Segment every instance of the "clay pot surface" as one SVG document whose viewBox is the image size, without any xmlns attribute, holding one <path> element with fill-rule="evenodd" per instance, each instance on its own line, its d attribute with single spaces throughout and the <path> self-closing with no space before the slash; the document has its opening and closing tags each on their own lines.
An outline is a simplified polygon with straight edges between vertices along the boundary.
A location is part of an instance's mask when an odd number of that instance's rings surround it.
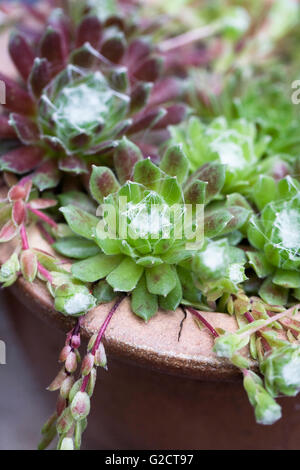
<svg viewBox="0 0 300 470">
<path fill-rule="evenodd" d="M 217 357 L 213 351 L 213 338 L 206 328 L 200 329 L 196 324 L 192 315 L 187 313 L 186 319 L 181 308 L 173 312 L 159 311 L 147 324 L 132 313 L 129 299 L 125 299 L 114 315 L 105 333 L 105 343 L 109 353 L 164 372 L 201 379 L 219 380 L 230 379 L 237 379 L 240 375 L 239 370 L 227 360 Z M 72 318 L 64 316 L 54 310 L 53 300 L 44 283 L 38 280 L 31 284 L 20 277 L 12 289 L 18 298 L 28 307 L 47 321 L 54 322 L 65 330 L 69 329 L 74 322 Z M 84 318 L 82 325 L 82 329 L 85 335 L 89 336 L 98 331 L 102 324 L 113 303 L 100 305 L 89 312 Z M 237 327 L 235 319 L 229 315 L 211 312 L 202 312 L 203 316 L 209 320 L 214 327 L 222 328 L 227 331 L 234 331 Z M 31 247 L 41 249 L 53 254 L 52 249 L 42 237 L 37 229 L 33 228 L 29 233 L 29 242 Z M 4 262 L 15 247 L 13 242 L 9 248 L 5 245 L 0 246 L 0 263 Z"/>
</svg>

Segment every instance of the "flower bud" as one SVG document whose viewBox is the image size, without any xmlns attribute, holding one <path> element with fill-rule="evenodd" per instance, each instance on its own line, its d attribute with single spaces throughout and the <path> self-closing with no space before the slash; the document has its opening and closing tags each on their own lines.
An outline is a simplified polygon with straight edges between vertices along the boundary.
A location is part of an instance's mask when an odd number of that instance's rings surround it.
<svg viewBox="0 0 300 470">
<path fill-rule="evenodd" d="M 65 409 L 59 418 L 58 418 L 56 427 L 57 429 L 58 434 L 63 434 L 68 432 L 72 426 L 74 421 L 71 412 L 70 408 L 69 407 Z"/>
<path fill-rule="evenodd" d="M 81 335 L 76 335 L 72 336 L 71 340 L 71 344 L 74 349 L 78 349 L 79 348 L 81 343 L 80 336 Z"/>
<path fill-rule="evenodd" d="M 76 355 L 74 351 L 71 351 L 68 355 L 65 362 L 65 367 L 68 372 L 71 373 L 75 372 L 77 367 L 77 360 Z"/>
<path fill-rule="evenodd" d="M 91 397 L 94 391 L 97 376 L 97 372 L 96 368 L 93 368 L 90 373 L 89 381 L 87 386 L 86 391 L 90 397 Z"/>
<path fill-rule="evenodd" d="M 281 408 L 275 401 L 271 395 L 267 392 L 263 386 L 263 383 L 260 377 L 255 374 L 254 372 L 245 370 L 244 373 L 244 387 L 248 395 L 249 400 L 253 407 L 254 407 L 256 419 L 259 424 L 270 425 L 274 423 L 281 418 Z"/>
<path fill-rule="evenodd" d="M 100 343 L 95 355 L 95 365 L 98 366 L 102 367 L 106 369 L 107 367 L 107 359 L 104 347 L 102 343 Z"/>
<path fill-rule="evenodd" d="M 19 226 L 20 225 L 25 221 L 26 215 L 25 203 L 21 200 L 19 199 L 13 203 L 12 213 L 12 217 L 15 224 Z"/>
<path fill-rule="evenodd" d="M 77 392 L 73 399 L 70 407 L 73 418 L 77 421 L 87 417 L 90 411 L 90 400 L 89 396 L 86 392 L 82 392 L 81 391 Z"/>
<path fill-rule="evenodd" d="M 21 270 L 24 277 L 27 281 L 32 282 L 33 282 L 36 276 L 38 267 L 38 263 L 37 256 L 31 249 L 27 249 L 27 250 L 22 251 L 20 259 Z"/>
<path fill-rule="evenodd" d="M 69 395 L 71 389 L 74 383 L 74 377 L 72 376 L 68 376 L 63 382 L 61 387 L 60 390 L 60 394 L 63 398 L 67 399 Z"/>
<path fill-rule="evenodd" d="M 96 303 L 95 299 L 90 293 L 87 287 L 81 285 L 69 284 L 60 285 L 55 291 L 55 309 L 65 315 L 76 316 L 82 315 L 87 311 L 94 307 Z"/>
<path fill-rule="evenodd" d="M 2 265 L 0 269 L 0 282 L 3 283 L 3 287 L 7 287 L 14 283 L 17 278 L 17 274 L 20 268 L 19 260 L 18 259 L 18 255 L 14 252 L 11 257 L 4 263 Z"/>
<path fill-rule="evenodd" d="M 66 372 L 65 372 L 64 368 L 62 368 L 50 385 L 46 389 L 50 391 L 54 391 L 59 390 L 63 382 L 67 376 Z"/>
<path fill-rule="evenodd" d="M 24 199 L 26 194 L 25 189 L 23 186 L 17 184 L 10 189 L 8 193 L 8 198 L 10 202 L 14 202 L 21 199 Z"/>
<path fill-rule="evenodd" d="M 83 376 L 84 376 L 88 375 L 91 371 L 94 365 L 95 357 L 92 353 L 88 353 L 84 358 L 82 362 L 81 372 Z"/>
<path fill-rule="evenodd" d="M 241 337 L 238 333 L 227 333 L 223 335 L 216 338 L 214 347 L 213 349 L 216 353 L 218 357 L 223 357 L 231 359 L 237 351 L 241 349 L 248 344 L 249 340 L 249 336 L 245 336 Z"/>
<path fill-rule="evenodd" d="M 60 445 L 59 451 L 60 450 L 65 450 L 63 451 L 70 450 L 74 450 L 74 446 L 73 439 L 69 437 L 65 437 L 62 441 Z"/>
<path fill-rule="evenodd" d="M 66 345 L 61 351 L 59 358 L 59 362 L 65 362 L 72 349 L 70 345 Z"/>
<path fill-rule="evenodd" d="M 78 379 L 73 385 L 68 396 L 70 404 L 73 400 L 77 392 L 81 390 L 80 389 L 82 385 L 83 379 Z"/>
<path fill-rule="evenodd" d="M 271 353 L 268 353 L 260 363 L 260 368 L 265 377 L 266 388 L 271 395 L 276 396 L 283 394 L 289 396 L 296 396 L 300 389 L 300 349 L 299 345 L 294 343 L 292 344 L 286 342 L 286 344 L 280 347 L 274 347 Z"/>
<path fill-rule="evenodd" d="M 92 335 L 88 343 L 87 350 L 89 352 L 91 351 L 94 345 L 98 335 L 98 333 L 96 333 Z"/>
</svg>

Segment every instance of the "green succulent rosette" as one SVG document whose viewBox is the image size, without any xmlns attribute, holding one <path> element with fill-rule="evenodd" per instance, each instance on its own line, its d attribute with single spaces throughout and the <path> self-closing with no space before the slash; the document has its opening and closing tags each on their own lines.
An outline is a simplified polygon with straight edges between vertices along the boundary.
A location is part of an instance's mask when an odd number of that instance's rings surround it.
<svg viewBox="0 0 300 470">
<path fill-rule="evenodd" d="M 276 402 L 270 393 L 268 393 L 264 387 L 263 380 L 256 374 L 252 371 L 248 370 L 245 370 L 243 384 L 248 396 L 249 400 L 255 411 L 255 415 L 257 423 L 265 425 L 270 425 L 278 421 L 281 417 L 281 407 Z"/>
<path fill-rule="evenodd" d="M 73 161 L 77 163 L 79 173 L 85 171 L 87 161 L 95 159 L 96 154 L 104 151 L 114 145 L 114 140 L 131 124 L 131 120 L 125 119 L 128 112 L 130 99 L 127 95 L 113 88 L 107 77 L 99 70 L 93 72 L 69 64 L 66 69 L 57 76 L 44 91 L 41 97 L 38 108 L 38 123 L 44 139 L 56 155 L 61 151 L 62 157 L 67 154 L 74 157 Z M 80 168 L 80 161 L 75 157 L 82 157 L 83 161 Z M 62 159 L 60 165 L 62 169 L 66 160 Z M 122 73 L 126 76 L 124 69 Z"/>
<path fill-rule="evenodd" d="M 205 247 L 194 256 L 192 262 L 192 269 L 196 276 L 197 280 L 197 284 L 201 289 L 208 301 L 214 301 L 226 294 L 233 294 L 238 292 L 240 285 L 247 279 L 245 272 L 246 257 L 243 250 L 234 246 L 230 245 L 228 238 L 222 238 L 218 240 L 206 240 Z"/>
<path fill-rule="evenodd" d="M 257 164 L 263 155 L 270 139 L 267 135 L 259 139 L 255 124 L 243 118 L 234 120 L 230 122 L 223 116 L 213 119 L 210 124 L 203 123 L 198 117 L 192 117 L 182 125 L 171 127 L 172 142 L 182 142 L 184 150 L 189 160 L 191 171 L 195 171 L 205 163 L 215 161 L 220 163 L 226 166 L 226 176 L 224 185 L 222 191 L 223 193 L 240 192 L 246 192 L 249 186 L 249 180 L 257 170 L 256 168 Z"/>
<path fill-rule="evenodd" d="M 266 176 L 261 176 L 253 189 L 253 196 L 257 206 L 261 211 L 261 215 L 253 215 L 249 222 L 248 233 L 249 242 L 257 251 L 247 251 L 250 266 L 255 270 L 257 276 L 264 281 L 260 289 L 259 294 L 266 303 L 283 305 L 287 303 L 289 291 L 295 298 L 299 298 L 300 276 L 299 236 L 300 224 L 300 187 L 298 182 L 289 176 L 276 183 L 273 178 Z"/>
<path fill-rule="evenodd" d="M 279 395 L 296 396 L 300 389 L 300 352 L 299 345 L 286 342 L 281 347 L 273 348 L 271 352 L 265 355 L 264 359 L 261 361 L 260 366 L 261 371 L 264 375 L 266 388 L 271 395 L 275 397 Z"/>
<path fill-rule="evenodd" d="M 45 251 L 34 250 L 37 256 L 38 262 L 47 270 L 51 277 L 51 282 L 39 274 L 39 277 L 43 280 L 47 282 L 47 286 L 50 293 L 54 299 L 54 305 L 56 310 L 66 316 L 77 317 L 81 316 L 91 309 L 96 306 L 97 301 L 97 297 L 92 294 L 90 290 L 90 285 L 87 281 L 83 282 L 76 278 L 67 270 L 63 266 L 58 258 L 44 252 Z"/>
<path fill-rule="evenodd" d="M 174 310 L 183 302 L 198 304 L 201 300 L 201 291 L 196 285 L 196 275 L 183 263 L 191 258 L 203 247 L 204 236 L 210 238 L 218 237 L 237 230 L 245 219 L 240 217 L 239 208 L 227 207 L 213 208 L 205 215 L 202 208 L 212 206 L 214 198 L 218 197 L 223 186 L 225 177 L 224 166 L 214 162 L 203 166 L 195 174 L 188 178 L 188 161 L 180 146 L 176 145 L 168 148 L 161 160 L 160 168 L 153 164 L 150 159 L 144 160 L 138 148 L 124 137 L 115 153 L 114 160 L 117 176 L 108 168 L 94 166 L 90 180 L 90 190 L 95 200 L 99 203 L 98 218 L 74 206 L 66 206 L 61 209 L 72 231 L 76 234 L 93 242 L 101 251 L 96 255 L 73 264 L 72 271 L 74 277 L 83 281 L 102 284 L 100 291 L 111 288 L 113 292 L 131 293 L 131 303 L 133 312 L 148 321 L 157 311 L 158 307 L 168 310 Z M 62 254 L 66 254 L 63 248 L 64 241 L 60 240 L 55 245 Z M 82 238 L 78 239 L 78 244 L 82 243 Z"/>
</svg>

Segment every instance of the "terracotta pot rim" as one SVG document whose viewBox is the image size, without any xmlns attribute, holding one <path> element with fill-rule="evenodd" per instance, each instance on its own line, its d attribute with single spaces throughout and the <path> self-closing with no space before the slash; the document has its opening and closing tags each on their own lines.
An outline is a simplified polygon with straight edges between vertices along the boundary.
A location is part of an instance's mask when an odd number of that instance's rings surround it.
<svg viewBox="0 0 300 470">
<path fill-rule="evenodd" d="M 175 312 L 159 312 L 147 325 L 130 311 L 129 299 L 125 299 L 111 321 L 104 338 L 105 346 L 109 354 L 126 361 L 134 362 L 138 365 L 157 370 L 168 374 L 182 376 L 203 380 L 235 380 L 240 378 L 240 371 L 227 360 L 218 357 L 212 352 L 213 340 L 209 332 L 205 329 L 199 330 L 190 314 L 183 322 L 183 314 L 180 309 Z M 11 289 L 18 299 L 37 315 L 49 323 L 67 331 L 71 328 L 75 320 L 65 316 L 54 310 L 52 298 L 44 284 L 40 280 L 31 284 L 20 277 Z M 100 305 L 87 314 L 83 321 L 82 330 L 84 336 L 89 337 L 99 329 L 112 303 Z M 232 330 L 236 328 L 234 319 L 228 315 L 214 312 L 202 312 L 207 317 L 215 321 L 219 316 L 219 324 L 226 319 L 227 326 Z M 156 330 L 165 328 L 170 323 L 169 333 L 170 339 L 166 345 L 155 340 Z M 176 324 L 176 329 L 175 333 L 178 338 L 179 330 L 182 327 L 180 339 L 174 347 L 174 328 Z M 199 352 L 195 351 L 198 342 Z"/>
</svg>

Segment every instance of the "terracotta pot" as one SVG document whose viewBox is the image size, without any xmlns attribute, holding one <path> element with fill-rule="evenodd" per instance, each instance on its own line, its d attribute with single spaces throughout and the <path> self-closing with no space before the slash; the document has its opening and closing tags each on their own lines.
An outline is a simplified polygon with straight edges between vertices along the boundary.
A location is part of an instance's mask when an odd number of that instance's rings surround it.
<svg viewBox="0 0 300 470">
<path fill-rule="evenodd" d="M 271 427 L 255 425 L 253 413 L 242 387 L 239 371 L 227 362 L 216 357 L 212 351 L 213 340 L 206 329 L 199 330 L 190 314 L 184 319 L 182 311 L 170 312 L 159 312 L 147 325 L 132 314 L 126 299 L 112 319 L 105 336 L 105 344 L 109 359 L 109 371 L 101 373 L 93 403 L 93 410 L 85 440 L 87 447 L 97 449 L 272 449 L 300 449 L 298 436 L 299 428 L 297 411 L 300 407 L 300 402 L 298 398 L 283 399 L 283 419 Z M 58 335 L 56 329 L 41 327 L 39 319 L 21 313 L 15 322 L 18 326 L 17 331 L 23 344 L 25 354 L 31 356 L 32 367 L 45 378 L 47 369 L 44 364 L 56 364 L 59 346 L 55 352 L 53 345 Z M 30 284 L 21 278 L 12 289 L 17 298 L 41 318 L 66 331 L 71 327 L 71 320 L 54 311 L 51 298 L 42 282 Z M 107 304 L 96 308 L 87 315 L 83 324 L 83 333 L 87 336 L 98 330 L 111 304 Z M 236 328 L 235 320 L 227 315 L 216 313 L 203 313 L 213 325 L 232 331 Z M 52 250 L 34 229 L 30 234 L 30 245 L 42 249 Z M 9 254 L 6 247 L 0 247 L 0 261 L 6 259 Z M 40 354 L 33 354 L 32 347 L 35 351 L 39 350 Z"/>
</svg>

